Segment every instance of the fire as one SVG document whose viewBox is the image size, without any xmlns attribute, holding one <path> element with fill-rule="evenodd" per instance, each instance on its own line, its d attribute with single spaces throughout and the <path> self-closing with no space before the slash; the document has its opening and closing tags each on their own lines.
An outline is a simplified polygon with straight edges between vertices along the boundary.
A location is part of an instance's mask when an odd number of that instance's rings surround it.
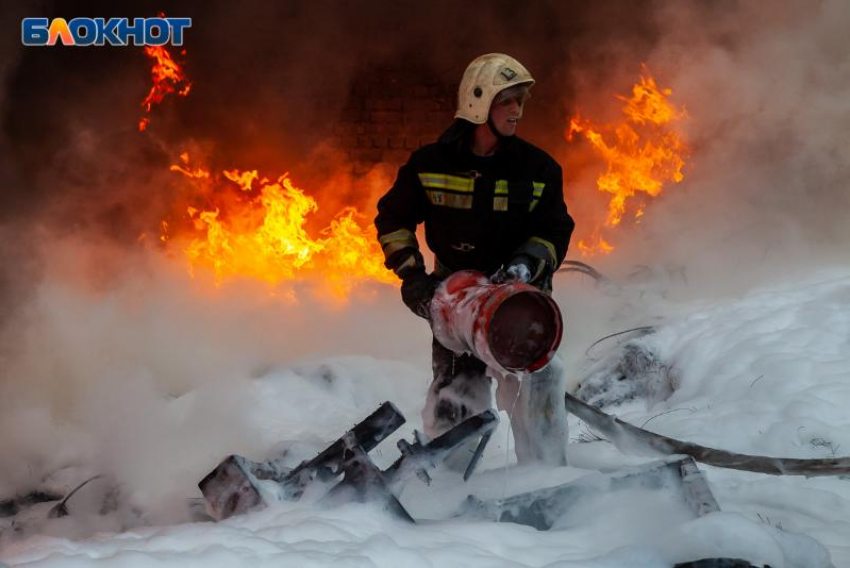
<svg viewBox="0 0 850 568">
<path fill-rule="evenodd" d="M 175 92 L 182 97 L 189 94 L 192 85 L 186 78 L 182 67 L 174 61 L 170 54 L 163 46 L 148 46 L 143 49 L 147 55 L 155 61 L 152 70 L 153 85 L 142 103 L 145 113 L 149 114 L 154 103 L 159 104 L 167 94 Z M 150 117 L 146 116 L 139 120 L 138 128 L 140 132 L 145 131 L 150 121 Z"/>
<path fill-rule="evenodd" d="M 367 280 L 396 283 L 395 275 L 383 266 L 383 257 L 374 226 L 363 221 L 363 217 L 354 207 L 344 207 L 316 237 L 307 231 L 308 219 L 319 210 L 319 203 L 297 186 L 288 172 L 274 178 L 261 177 L 258 171 L 234 169 L 215 173 L 204 167 L 191 164 L 188 153 L 183 153 L 170 170 L 185 177 L 189 186 L 186 193 L 191 196 L 179 209 L 183 218 L 161 220 L 159 239 L 165 247 L 180 247 L 188 259 L 190 274 L 195 275 L 198 270 L 210 270 L 219 285 L 226 279 L 241 277 L 256 279 L 275 285 L 305 281 L 317 282 L 340 302 L 346 299 L 357 282 Z M 145 53 L 155 61 L 152 69 L 153 85 L 142 104 L 146 114 L 170 92 L 186 97 L 192 87 L 184 72 L 164 47 L 145 47 Z M 145 116 L 139 123 L 139 132 L 145 131 L 150 119 Z M 296 300 L 292 290 L 282 290 L 289 299 Z"/>
<path fill-rule="evenodd" d="M 654 78 L 641 75 L 638 83 L 633 85 L 631 97 L 617 96 L 624 104 L 622 110 L 625 118 L 617 124 L 600 126 L 578 116 L 571 119 L 566 135 L 568 140 L 572 141 L 575 134 L 583 134 L 607 164 L 607 170 L 597 178 L 597 189 L 611 195 L 605 220 L 596 226 L 588 237 L 579 242 L 578 247 L 585 256 L 610 253 L 615 247 L 604 238 L 605 231 L 618 226 L 626 217 L 636 222 L 644 213 L 647 198 L 658 197 L 667 182 L 678 183 L 684 179 L 683 170 L 688 152 L 686 145 L 670 125 L 686 117 L 685 111 L 674 106 L 669 100 L 673 90 L 659 88 Z M 637 202 L 631 201 L 638 196 Z"/>
<path fill-rule="evenodd" d="M 208 206 L 187 206 L 186 211 L 192 229 L 177 236 L 168 235 L 166 229 L 173 232 L 173 224 L 164 226 L 160 237 L 164 242 L 181 241 L 192 271 L 198 268 L 210 269 L 220 284 L 225 278 L 244 277 L 258 279 L 274 285 L 290 281 L 309 280 L 320 283 L 339 300 L 347 298 L 356 281 L 373 280 L 391 283 L 396 280 L 393 274 L 383 266 L 383 258 L 374 227 L 360 225 L 361 215 L 352 207 L 343 209 L 318 237 L 311 236 L 306 229 L 308 217 L 319 209 L 317 201 L 295 185 L 288 172 L 272 180 L 260 177 L 257 171 L 227 170 L 216 176 L 201 167 L 189 168 L 188 157 L 184 153 L 181 165 L 174 165 L 170 168 L 188 178 Z"/>
</svg>

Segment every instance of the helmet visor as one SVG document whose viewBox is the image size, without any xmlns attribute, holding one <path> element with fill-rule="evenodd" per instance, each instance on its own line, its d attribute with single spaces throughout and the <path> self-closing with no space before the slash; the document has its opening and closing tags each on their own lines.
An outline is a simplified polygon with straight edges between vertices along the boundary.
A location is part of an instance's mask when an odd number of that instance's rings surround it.
<svg viewBox="0 0 850 568">
<path fill-rule="evenodd" d="M 493 104 L 503 104 L 515 100 L 522 107 L 531 96 L 528 85 L 522 84 L 510 87 L 499 92 L 493 100 Z"/>
</svg>

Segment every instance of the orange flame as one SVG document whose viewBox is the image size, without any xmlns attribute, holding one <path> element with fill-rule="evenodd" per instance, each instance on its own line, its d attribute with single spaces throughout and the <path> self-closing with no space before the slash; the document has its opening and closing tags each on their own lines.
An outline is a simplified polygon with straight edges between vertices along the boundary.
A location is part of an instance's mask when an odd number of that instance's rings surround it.
<svg viewBox="0 0 850 568">
<path fill-rule="evenodd" d="M 188 179 L 190 199 L 179 210 L 185 213 L 184 219 L 161 220 L 159 240 L 167 247 L 180 246 L 189 261 L 190 274 L 194 275 L 199 268 L 211 271 L 219 285 L 227 278 L 244 277 L 257 279 L 274 285 L 308 279 L 322 284 L 337 301 L 343 301 L 359 281 L 367 280 L 395 283 L 397 278 L 383 266 L 383 257 L 374 226 L 363 222 L 363 217 L 354 207 L 344 207 L 315 238 L 306 229 L 308 218 L 320 208 L 316 200 L 297 187 L 287 172 L 271 181 L 254 170 L 226 170 L 214 175 L 209 169 L 190 164 L 189 153 L 182 153 L 178 162 L 169 168 Z M 181 68 L 163 47 L 149 47 L 144 51 L 156 61 L 152 70 L 154 85 L 142 104 L 147 113 L 169 93 L 188 94 L 191 86 Z M 145 116 L 139 124 L 139 130 L 144 131 L 150 119 Z M 289 299 L 296 300 L 292 290 L 281 290 Z"/>
<path fill-rule="evenodd" d="M 186 210 L 192 223 L 189 240 L 184 248 L 192 271 L 199 267 L 211 269 L 218 283 L 229 277 L 250 277 L 274 284 L 283 282 L 310 279 L 318 281 L 340 301 L 344 300 L 358 281 L 373 280 L 391 283 L 396 281 L 395 275 L 383 266 L 383 255 L 377 240 L 374 225 L 363 227 L 358 223 L 359 213 L 351 207 L 342 210 L 318 238 L 311 237 L 305 227 L 309 216 L 319 209 L 316 200 L 297 187 L 287 173 L 272 181 L 260 179 L 258 190 L 252 187 L 259 177 L 258 171 L 223 171 L 221 176 L 212 176 L 206 169 L 188 167 L 188 157 L 183 154 L 183 165 L 173 165 L 171 169 L 184 175 L 201 190 L 210 206 L 190 206 Z M 221 177 L 237 185 L 240 191 L 236 198 L 230 197 Z M 167 229 L 173 231 L 173 227 L 164 224 L 160 239 L 166 242 L 181 238 L 165 234 Z"/>
<path fill-rule="evenodd" d="M 589 236 L 577 243 L 584 256 L 610 253 L 615 247 L 604 238 L 605 229 L 616 227 L 627 216 L 636 221 L 644 214 L 645 202 L 630 204 L 630 200 L 641 194 L 644 198 L 658 196 L 668 180 L 677 183 L 685 179 L 682 172 L 688 152 L 686 145 L 671 128 L 670 124 L 686 117 L 685 111 L 672 105 L 668 99 L 673 90 L 659 88 L 654 79 L 642 75 L 639 82 L 633 86 L 631 97 L 616 96 L 625 103 L 622 109 L 625 117 L 619 124 L 596 126 L 590 121 L 577 116 L 571 119 L 566 133 L 567 139 L 571 141 L 576 133 L 582 133 L 607 163 L 607 170 L 596 180 L 599 191 L 611 194 L 607 216 L 603 223 L 595 227 Z M 603 132 L 609 134 L 607 141 Z"/>
<path fill-rule="evenodd" d="M 180 96 L 185 96 L 189 94 L 192 85 L 187 80 L 181 66 L 175 62 L 164 46 L 147 46 L 144 53 L 156 61 L 152 68 L 153 85 L 142 103 L 145 113 L 149 114 L 154 103 L 159 104 L 167 94 L 175 92 Z M 150 121 L 150 117 L 146 116 L 139 120 L 138 128 L 140 132 L 145 131 Z"/>
</svg>

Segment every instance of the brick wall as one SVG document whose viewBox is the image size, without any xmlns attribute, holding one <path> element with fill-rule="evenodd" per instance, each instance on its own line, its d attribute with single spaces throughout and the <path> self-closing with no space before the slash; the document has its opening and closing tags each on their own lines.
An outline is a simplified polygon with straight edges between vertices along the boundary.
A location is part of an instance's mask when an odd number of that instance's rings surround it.
<svg viewBox="0 0 850 568">
<path fill-rule="evenodd" d="M 387 69 L 382 69 L 361 75 L 352 86 L 348 101 L 334 130 L 335 144 L 349 155 L 355 175 L 364 173 L 380 162 L 395 167 L 404 163 L 412 151 L 435 140 L 451 124 L 456 102 L 456 80 L 449 83 L 441 81 L 425 73 Z"/>
</svg>

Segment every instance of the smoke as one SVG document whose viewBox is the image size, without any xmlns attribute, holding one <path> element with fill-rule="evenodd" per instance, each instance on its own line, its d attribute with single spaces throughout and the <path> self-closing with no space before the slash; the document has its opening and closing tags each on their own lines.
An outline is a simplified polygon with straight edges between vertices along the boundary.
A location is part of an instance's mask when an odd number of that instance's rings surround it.
<svg viewBox="0 0 850 568">
<path fill-rule="evenodd" d="M 15 228 L 10 226 L 11 218 L 7 199 L 0 197 L 0 256 L 5 267 L 14 260 L 19 273 L 29 273 L 32 269 L 31 263 L 25 261 L 26 255 L 21 253 L 20 247 L 26 250 L 25 243 L 17 243 L 15 237 Z M 5 34 L 0 40 L 0 117 L 10 105 L 7 93 L 7 87 L 13 73 L 22 55 L 22 50 L 14 34 Z M 4 130 L 0 130 L 0 182 L 4 190 L 0 193 L 4 197 L 10 193 L 15 193 L 20 184 L 12 157 L 13 144 Z M 17 279 L 8 274 L 8 269 L 0 269 L 0 323 L 12 308 L 10 298 L 21 295 Z M 0 13 L 0 22 L 4 29 L 15 29 L 24 13 L 22 6 L 9 6 Z"/>
<path fill-rule="evenodd" d="M 429 346 L 427 326 L 407 316 L 405 307 L 381 285 L 361 288 L 347 305 L 331 305 L 304 287 L 293 289 L 297 301 L 288 300 L 285 293 L 251 281 L 217 287 L 203 278 L 188 280 L 183 262 L 143 248 L 132 253 L 116 244 L 93 245 L 84 239 L 52 241 L 42 253 L 46 272 L 25 308 L 17 311 L 0 338 L 15 353 L 4 361 L 0 383 L 0 456 L 0 496 L 9 497 L 48 487 L 65 491 L 92 474 L 106 475 L 108 480 L 86 492 L 120 489 L 119 525 L 109 525 L 109 531 L 144 522 L 160 523 L 186 519 L 188 499 L 197 495 L 196 483 L 224 456 L 232 452 L 264 460 L 280 441 L 315 437 L 305 426 L 311 417 L 324 436 L 339 435 L 337 417 L 346 404 L 333 402 L 333 376 L 325 377 L 318 362 L 347 355 L 414 359 L 423 370 L 429 367 L 417 346 Z M 365 362 L 368 382 L 346 396 L 362 405 L 341 422 L 353 421 L 382 395 L 369 390 L 385 379 L 393 389 L 424 389 L 424 381 L 412 386 L 409 376 L 387 376 L 380 365 Z M 264 381 L 295 369 L 322 375 L 320 409 L 299 422 L 293 419 L 312 395 L 297 376 L 290 376 L 291 392 L 285 387 L 265 391 L 275 399 L 263 399 Z M 293 426 L 292 431 L 269 424 L 270 420 Z M 378 334 L 364 333 L 364 328 L 378 327 Z"/>
<path fill-rule="evenodd" d="M 508 42 L 513 50 L 534 36 L 532 27 L 514 25 L 518 2 L 494 6 L 406 3 L 358 4 L 311 2 L 271 5 L 260 2 L 198 6 L 126 4 L 127 16 L 153 15 L 155 11 L 194 18 L 186 40 L 185 69 L 194 86 L 189 97 L 167 99 L 155 108 L 144 136 L 135 129 L 149 84 L 150 62 L 137 48 L 15 48 L 13 57 L 3 60 L 2 120 L 9 180 L 0 201 L 6 257 L 2 276 L 13 284 L 4 291 L 2 329 L 3 363 L 0 378 L 0 456 L 0 498 L 45 487 L 62 477 L 72 484 L 93 473 L 106 474 L 119 485 L 131 505 L 159 519 L 180 519 L 185 498 L 195 495 L 195 483 L 220 457 L 232 451 L 256 456 L 268 451 L 268 436 L 251 419 L 258 402 L 250 394 L 256 378 L 299 361 L 353 353 L 414 360 L 427 370 L 428 327 L 407 314 L 394 289 L 379 285 L 361 288 L 346 306 L 329 306 L 305 290 L 295 290 L 297 304 L 257 283 L 237 282 L 217 288 L 201 276 L 191 281 L 178 250 L 172 257 L 147 244 L 181 194 L 170 165 L 183 150 L 217 170 L 236 167 L 275 175 L 290 171 L 301 187 L 327 186 L 342 193 L 353 182 L 333 170 L 338 159 L 326 145 L 354 84 L 384 66 L 406 69 L 427 81 L 447 75 L 456 81 L 468 59 Z M 23 16 L 115 16 L 112 3 L 91 2 L 86 5 L 59 2 L 7 12 L 12 30 Z M 532 20 L 544 20 L 545 7 L 526 9 Z M 463 27 L 454 34 L 445 34 L 448 21 Z M 375 199 L 371 186 L 362 203 Z"/>
<path fill-rule="evenodd" d="M 603 264 L 621 272 L 638 264 L 680 273 L 688 283 L 687 295 L 738 292 L 760 282 L 843 260 L 850 237 L 845 215 L 850 203 L 850 150 L 841 142 L 850 130 L 850 59 L 850 42 L 844 30 L 850 21 L 850 9 L 845 2 L 826 1 L 815 3 L 780 2 L 771 4 L 738 2 L 704 4 L 662 3 L 652 15 L 660 34 L 645 60 L 661 85 L 673 88 L 673 102 L 686 108 L 690 116 L 682 128 L 693 149 L 684 182 L 669 187 L 648 208 L 640 223 L 615 238 L 623 245 Z M 575 70 L 576 82 L 589 86 L 579 91 L 579 104 L 598 105 L 598 93 L 627 92 L 635 73 L 619 66 L 602 80 L 597 72 L 581 67 Z M 574 185 L 576 192 L 586 191 L 593 181 L 588 172 Z M 599 46 L 605 53 L 623 53 L 622 44 Z"/>
<path fill-rule="evenodd" d="M 176 2 L 153 9 L 143 1 L 125 7 L 137 17 L 158 10 L 194 18 L 185 38 L 186 57 L 178 55 L 193 86 L 189 97 L 170 97 L 154 108 L 148 133 L 140 135 L 136 130 L 141 101 L 150 85 L 150 61 L 137 49 L 23 49 L 6 96 L 5 129 L 15 141 L 11 155 L 23 184 L 3 197 L 6 211 L 43 219 L 48 214 L 50 227 L 77 230 L 82 224 L 126 242 L 158 220 L 175 192 L 167 168 L 185 148 L 200 148 L 211 169 L 257 168 L 272 175 L 288 172 L 305 188 L 333 191 L 336 158 L 325 151 L 355 86 L 391 90 L 393 85 L 371 84 L 369 79 L 388 69 L 409 75 L 413 84 L 448 84 L 452 90 L 469 60 L 489 50 L 512 53 L 533 68 L 539 87 L 526 120 L 528 133 L 548 146 L 563 145 L 561 133 L 565 102 L 574 94 L 565 78 L 571 62 L 570 47 L 577 37 L 647 43 L 639 38 L 651 35 L 645 4 L 605 3 L 591 10 L 584 5 L 480 1 L 458 4 L 443 0 L 426 5 L 416 2 L 350 4 L 323 0 L 270 6 L 260 2 L 210 4 L 200 7 Z M 93 1 L 83 4 L 57 1 L 42 10 L 47 17 L 71 14 L 112 15 L 110 3 Z M 617 22 L 630 21 L 626 30 Z"/>
<path fill-rule="evenodd" d="M 684 129 L 694 151 L 685 179 L 649 205 L 640 224 L 623 230 L 616 253 L 595 262 L 619 278 L 641 266 L 642 286 L 693 296 L 739 290 L 779 274 L 839 260 L 848 243 L 848 146 L 842 143 L 850 126 L 849 8 L 841 1 L 813 3 L 632 3 L 411 2 L 348 3 L 320 2 L 156 6 L 170 15 L 194 17 L 187 35 L 186 71 L 194 85 L 190 97 L 168 100 L 154 110 L 147 135 L 137 133 L 140 103 L 149 86 L 149 61 L 135 49 L 23 49 L 12 41 L 0 62 L 0 143 L 2 267 L 2 370 L 0 376 L 0 495 L 35 489 L 59 469 L 75 466 L 114 476 L 139 503 L 186 497 L 209 463 L 229 451 L 263 453 L 266 441 L 250 416 L 256 404 L 247 385 L 274 369 L 333 355 L 356 354 L 411 361 L 426 370 L 430 335 L 424 323 L 407 314 L 391 286 L 362 287 L 346 306 L 330 306 L 305 290 L 294 290 L 298 303 L 257 283 L 237 282 L 216 288 L 202 276 L 187 278 L 183 258 L 138 243 L 141 233 L 153 234 L 182 191 L 167 167 L 187 148 L 216 169 L 239 167 L 279 174 L 289 170 L 300 186 L 359 195 L 365 207 L 388 178 L 381 171 L 363 186 L 327 166 L 340 160 L 328 143 L 353 85 L 381 67 L 408 69 L 423 80 L 456 82 L 470 59 L 489 51 L 506 51 L 526 63 L 538 79 L 521 134 L 566 162 L 570 205 L 596 199 L 594 181 L 600 166 L 585 150 L 563 140 L 568 112 L 580 107 L 587 116 L 611 117 L 620 106 L 612 94 L 628 92 L 644 62 L 690 113 Z M 585 324 L 568 336 L 571 357 L 610 324 L 601 313 L 620 309 L 592 289 L 573 289 L 559 300 Z M 90 11 L 60 3 L 46 8 L 50 16 L 107 15 L 110 4 L 91 3 Z M 21 8 L 2 14 L 9 30 L 29 11 Z M 140 2 L 132 15 L 152 15 L 153 9 Z"/>
</svg>

